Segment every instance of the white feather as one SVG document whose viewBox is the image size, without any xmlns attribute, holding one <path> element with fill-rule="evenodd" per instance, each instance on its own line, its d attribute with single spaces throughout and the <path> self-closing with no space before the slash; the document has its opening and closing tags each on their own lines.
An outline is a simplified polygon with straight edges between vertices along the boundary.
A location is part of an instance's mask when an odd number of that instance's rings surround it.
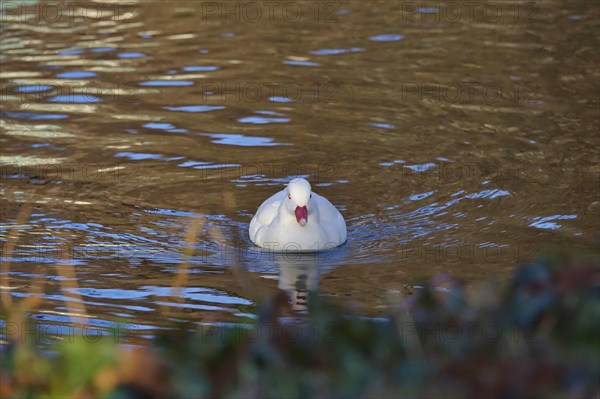
<svg viewBox="0 0 600 399">
<path fill-rule="evenodd" d="M 249 230 L 250 239 L 258 246 L 277 252 L 310 251 L 319 251 L 336 247 L 344 243 L 347 237 L 346 223 L 339 211 L 325 198 L 311 191 L 310 184 L 304 179 L 293 179 L 286 188 L 264 201 L 257 211 L 250 223 Z M 308 210 L 308 217 L 304 227 L 298 222 L 294 213 L 295 206 L 305 206 Z M 292 199 L 288 198 L 289 193 L 293 194 Z"/>
</svg>

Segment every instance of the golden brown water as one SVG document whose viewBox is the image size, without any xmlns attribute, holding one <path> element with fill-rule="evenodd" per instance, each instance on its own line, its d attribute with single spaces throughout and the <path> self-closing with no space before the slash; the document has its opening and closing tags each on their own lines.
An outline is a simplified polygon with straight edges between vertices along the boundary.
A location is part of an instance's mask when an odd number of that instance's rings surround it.
<svg viewBox="0 0 600 399">
<path fill-rule="evenodd" d="M 278 286 L 290 290 L 317 289 L 365 315 L 378 315 L 392 293 L 401 292 L 436 273 L 447 272 L 472 284 L 488 277 L 505 278 L 517 263 L 531 260 L 545 248 L 566 247 L 581 251 L 597 250 L 599 225 L 599 6 L 591 1 L 486 2 L 452 7 L 442 2 L 289 2 L 270 8 L 259 2 L 164 2 L 113 4 L 104 2 L 3 3 L 1 43 L 2 118 L 2 245 L 22 203 L 34 204 L 11 259 L 10 285 L 2 288 L 22 298 L 37 275 L 47 280 L 45 306 L 34 315 L 50 324 L 69 323 L 57 260 L 66 257 L 74 265 L 80 292 L 95 326 L 108 329 L 116 316 L 151 332 L 165 323 L 164 310 L 176 310 L 177 317 L 199 322 L 230 314 L 241 319 L 251 316 L 256 299 Z M 295 175 L 307 176 L 315 190 L 339 207 L 348 223 L 348 243 L 339 250 L 314 257 L 278 257 L 256 251 L 247 236 L 248 222 L 260 203 Z M 181 303 L 170 297 L 190 221 L 202 223 Z"/>
</svg>

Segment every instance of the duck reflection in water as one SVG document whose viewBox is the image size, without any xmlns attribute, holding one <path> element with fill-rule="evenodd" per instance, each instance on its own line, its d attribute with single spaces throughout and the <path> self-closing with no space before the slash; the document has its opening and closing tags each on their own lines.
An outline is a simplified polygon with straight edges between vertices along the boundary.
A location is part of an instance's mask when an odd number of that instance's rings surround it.
<svg viewBox="0 0 600 399">
<path fill-rule="evenodd" d="M 301 312 L 307 310 L 307 305 L 309 294 L 315 294 L 318 290 L 320 276 L 330 272 L 339 262 L 343 249 L 331 249 L 331 250 L 314 253 L 301 253 L 297 252 L 281 253 L 274 254 L 274 260 L 279 269 L 278 288 L 286 292 L 293 310 Z"/>
</svg>

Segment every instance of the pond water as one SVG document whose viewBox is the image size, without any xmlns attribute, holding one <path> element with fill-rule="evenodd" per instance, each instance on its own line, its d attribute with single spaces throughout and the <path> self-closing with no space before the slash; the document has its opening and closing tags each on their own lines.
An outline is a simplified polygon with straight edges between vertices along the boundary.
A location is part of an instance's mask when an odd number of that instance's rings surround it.
<svg viewBox="0 0 600 399">
<path fill-rule="evenodd" d="M 202 322 L 254 318 L 256 302 L 279 287 L 290 292 L 296 309 L 304 308 L 306 290 L 315 290 L 363 316 L 379 316 L 398 293 L 405 294 L 429 276 L 445 271 L 472 286 L 487 278 L 505 279 L 517 264 L 533 259 L 547 248 L 568 248 L 582 252 L 597 250 L 599 225 L 599 7 L 589 1 L 484 2 L 476 4 L 376 1 L 258 3 L 228 2 L 130 2 L 120 6 L 108 2 L 2 3 L 1 54 L 2 109 L 0 122 L 3 259 L 11 265 L 3 271 L 2 287 L 17 301 L 29 294 L 32 285 L 44 280 L 45 302 L 31 316 L 50 325 L 66 326 L 74 321 L 69 301 L 83 304 L 93 326 L 109 328 L 115 320 L 126 320 L 151 335 L 171 318 Z M 257 250 L 248 239 L 247 226 L 258 205 L 296 175 L 309 178 L 315 191 L 331 200 L 347 219 L 348 241 L 344 247 L 315 256 L 277 256 Z M 14 252 L 8 253 L 10 230 L 20 231 Z M 173 297 L 177 276 L 181 289 Z"/>
</svg>

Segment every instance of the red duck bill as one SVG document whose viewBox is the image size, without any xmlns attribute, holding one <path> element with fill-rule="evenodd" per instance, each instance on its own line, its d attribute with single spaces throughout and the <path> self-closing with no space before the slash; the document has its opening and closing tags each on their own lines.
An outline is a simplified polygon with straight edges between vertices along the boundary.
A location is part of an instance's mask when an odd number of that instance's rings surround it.
<svg viewBox="0 0 600 399">
<path fill-rule="evenodd" d="M 301 207 L 297 206 L 295 210 L 295 215 L 298 223 L 302 226 L 303 226 L 307 223 L 308 211 L 306 206 Z"/>
</svg>

